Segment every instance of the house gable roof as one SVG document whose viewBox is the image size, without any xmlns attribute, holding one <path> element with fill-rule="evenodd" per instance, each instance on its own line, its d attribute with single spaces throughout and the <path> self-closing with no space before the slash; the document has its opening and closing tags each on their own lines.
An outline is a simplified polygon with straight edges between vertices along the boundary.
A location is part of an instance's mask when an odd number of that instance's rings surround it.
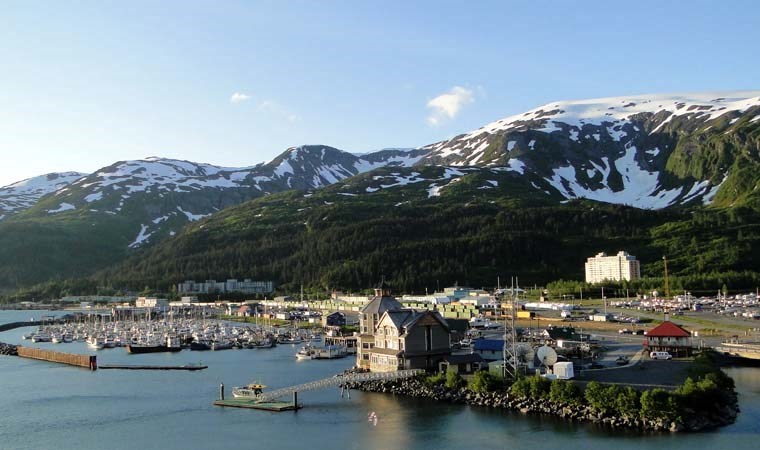
<svg viewBox="0 0 760 450">
<path fill-rule="evenodd" d="M 680 326 L 674 323 L 669 321 L 665 321 L 647 332 L 647 337 L 690 337 L 692 334 Z"/>
<path fill-rule="evenodd" d="M 448 325 L 438 312 L 430 311 L 418 311 L 411 309 L 403 309 L 399 310 L 394 310 L 386 311 L 381 317 L 378 323 L 378 327 L 383 326 L 388 320 L 398 330 L 400 335 L 406 334 L 415 326 L 420 323 L 428 324 L 439 323 L 446 331 L 450 331 Z"/>
<path fill-rule="evenodd" d="M 381 297 L 376 295 L 361 311 L 364 314 L 376 314 L 381 315 L 387 311 L 401 310 L 403 307 L 395 298 L 386 296 Z"/>
</svg>

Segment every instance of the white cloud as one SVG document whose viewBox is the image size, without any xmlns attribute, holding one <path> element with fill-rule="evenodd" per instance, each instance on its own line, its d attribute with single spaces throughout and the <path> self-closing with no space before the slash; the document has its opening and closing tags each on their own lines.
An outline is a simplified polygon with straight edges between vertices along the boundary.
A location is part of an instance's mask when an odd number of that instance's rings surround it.
<svg viewBox="0 0 760 450">
<path fill-rule="evenodd" d="M 250 99 L 250 96 L 243 93 L 235 92 L 230 98 L 230 103 L 236 104 L 239 103 L 246 101 Z"/>
<path fill-rule="evenodd" d="M 427 119 L 428 124 L 432 126 L 440 125 L 445 120 L 455 118 L 461 109 L 466 105 L 474 102 L 474 98 L 473 91 L 459 86 L 454 86 L 448 91 L 430 100 L 427 105 L 431 112 Z"/>
<path fill-rule="evenodd" d="M 258 108 L 261 111 L 284 118 L 286 120 L 292 123 L 297 121 L 301 118 L 282 105 L 274 101 L 270 100 L 264 100 L 259 103 Z"/>
</svg>

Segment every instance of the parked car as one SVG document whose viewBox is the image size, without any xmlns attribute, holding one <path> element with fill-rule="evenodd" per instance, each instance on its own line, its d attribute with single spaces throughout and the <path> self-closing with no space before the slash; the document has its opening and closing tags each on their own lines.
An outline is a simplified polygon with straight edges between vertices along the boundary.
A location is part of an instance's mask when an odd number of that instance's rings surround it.
<svg viewBox="0 0 760 450">
<path fill-rule="evenodd" d="M 650 358 L 659 360 L 660 359 L 664 360 L 668 360 L 672 359 L 672 355 L 668 352 L 660 351 L 652 351 L 654 352 L 650 352 Z"/>
</svg>

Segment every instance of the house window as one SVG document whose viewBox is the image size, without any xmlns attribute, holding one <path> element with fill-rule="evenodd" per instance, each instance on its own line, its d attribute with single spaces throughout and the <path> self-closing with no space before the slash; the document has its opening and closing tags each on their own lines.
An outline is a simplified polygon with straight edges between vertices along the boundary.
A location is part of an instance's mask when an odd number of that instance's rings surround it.
<svg viewBox="0 0 760 450">
<path fill-rule="evenodd" d="M 425 329 L 425 347 L 426 351 L 431 351 L 432 349 L 432 327 L 430 326 L 426 326 Z"/>
</svg>

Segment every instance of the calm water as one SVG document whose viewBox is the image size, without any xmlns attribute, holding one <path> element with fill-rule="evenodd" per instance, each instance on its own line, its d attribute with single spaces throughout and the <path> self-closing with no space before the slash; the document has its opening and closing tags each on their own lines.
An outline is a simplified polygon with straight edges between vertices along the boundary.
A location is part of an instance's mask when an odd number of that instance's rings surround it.
<svg viewBox="0 0 760 450">
<path fill-rule="evenodd" d="M 299 383 L 333 375 L 352 365 L 352 359 L 297 362 L 294 357 L 296 346 L 280 346 L 273 349 L 208 352 L 183 351 L 175 354 L 127 355 L 124 348 L 98 351 L 99 364 L 130 363 L 162 364 L 205 363 L 210 369 L 197 372 L 177 372 L 101 370 L 96 372 L 32 360 L 0 356 L 0 449 L 159 449 L 206 450 L 222 448 L 303 449 L 397 449 L 418 448 L 453 449 L 502 448 L 506 449 L 573 448 L 615 450 L 650 448 L 677 449 L 756 449 L 760 434 L 760 369 L 731 369 L 727 371 L 737 381 L 742 411 L 736 424 L 714 432 L 673 436 L 668 434 L 643 436 L 602 430 L 591 425 L 566 423 L 558 420 L 382 395 L 353 392 L 350 399 L 341 399 L 337 389 L 301 393 L 299 399 L 306 406 L 298 412 L 275 413 L 214 407 L 220 381 L 229 387 L 259 380 L 272 388 Z M 65 344 L 34 344 L 63 351 L 91 353 L 83 343 Z M 21 335 L 31 329 L 25 328 L 0 333 L 0 342 L 22 343 Z M 0 311 L 0 323 L 31 318 L 30 312 Z M 374 410 L 379 418 L 377 425 L 367 422 L 367 415 Z"/>
</svg>

